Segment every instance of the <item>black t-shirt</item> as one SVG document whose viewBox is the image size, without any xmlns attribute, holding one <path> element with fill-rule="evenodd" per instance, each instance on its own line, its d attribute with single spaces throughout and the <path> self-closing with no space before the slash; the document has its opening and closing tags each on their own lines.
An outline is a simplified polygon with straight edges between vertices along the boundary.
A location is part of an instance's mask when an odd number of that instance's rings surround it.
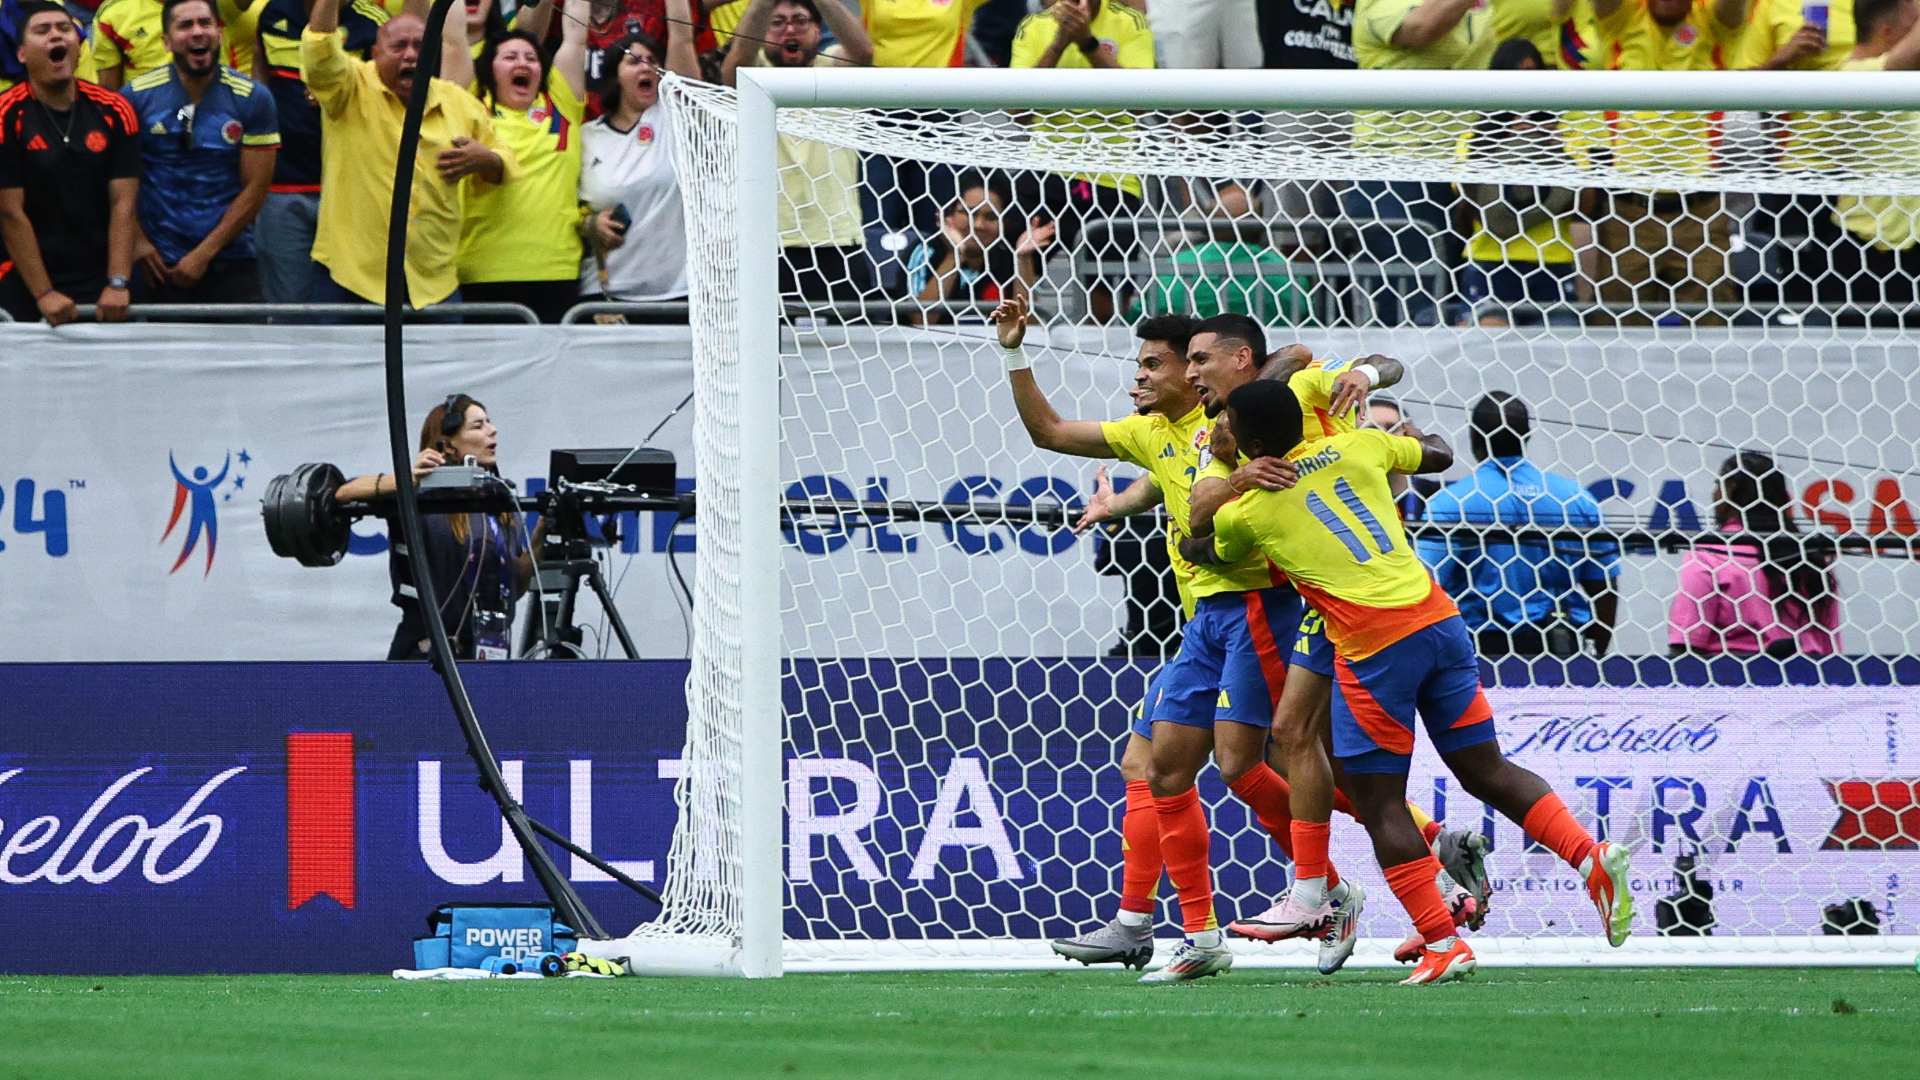
<svg viewBox="0 0 1920 1080">
<path fill-rule="evenodd" d="M 22 188 L 26 214 L 32 224 L 44 266 L 56 289 L 97 288 L 106 273 L 111 206 L 108 188 L 110 180 L 140 177 L 140 157 L 137 116 L 128 100 L 95 84 L 77 79 L 73 107 L 65 111 L 49 109 L 32 96 L 29 83 L 21 83 L 0 95 L 0 188 Z M 0 266 L 11 263 L 0 237 Z M 91 303 L 91 296 L 74 299 Z"/>
<path fill-rule="evenodd" d="M 1012 247 L 1003 239 L 985 247 L 984 270 L 969 268 L 962 264 L 949 280 L 944 299 L 950 302 L 995 302 L 1002 299 L 1003 291 L 1018 280 L 1018 263 Z M 953 250 L 945 232 L 934 234 L 926 243 L 927 253 L 926 268 L 929 273 L 937 269 Z"/>
<path fill-rule="evenodd" d="M 1331 0 L 1260 0 L 1258 11 L 1265 67 L 1291 69 L 1352 69 L 1357 66 L 1352 46 L 1351 29 L 1354 0 L 1335 3 Z"/>
</svg>

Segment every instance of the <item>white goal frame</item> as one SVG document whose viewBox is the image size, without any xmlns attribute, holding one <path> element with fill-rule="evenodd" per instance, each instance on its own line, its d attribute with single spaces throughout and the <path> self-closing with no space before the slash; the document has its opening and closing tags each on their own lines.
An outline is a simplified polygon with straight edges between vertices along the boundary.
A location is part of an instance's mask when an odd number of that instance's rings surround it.
<svg viewBox="0 0 1920 1080">
<path fill-rule="evenodd" d="M 1920 110 L 1920 75 L 1815 73 L 1260 71 L 821 70 L 742 67 L 738 73 L 735 232 L 737 238 L 736 347 L 761 376 L 738 386 L 738 506 L 702 505 L 702 550 L 708 509 L 736 515 L 742 531 L 738 553 L 739 609 L 729 613 L 696 612 L 696 617 L 738 617 L 740 739 L 737 766 L 738 856 L 742 867 L 738 938 L 700 942 L 655 938 L 642 947 L 603 942 L 597 952 L 628 954 L 639 972 L 774 977 L 789 969 L 1008 968 L 1059 965 L 1041 941 L 862 941 L 856 953 L 835 942 L 785 942 L 782 648 L 780 611 L 781 533 L 780 299 L 773 269 L 779 260 L 777 110 L 821 108 L 1016 110 L 1063 108 L 1243 111 L 1498 109 L 1731 111 Z M 1663 941 L 1649 937 L 1618 951 L 1588 948 L 1589 942 L 1486 941 L 1482 960 L 1498 964 L 1733 965 L 1794 964 L 1856 965 L 1912 962 L 1920 936 L 1862 939 L 1774 938 L 1768 948 L 1717 949 L 1711 940 Z M 1386 963 L 1387 942 L 1366 942 L 1355 963 Z M 1271 960 L 1290 965 L 1310 962 L 1304 953 Z"/>
</svg>

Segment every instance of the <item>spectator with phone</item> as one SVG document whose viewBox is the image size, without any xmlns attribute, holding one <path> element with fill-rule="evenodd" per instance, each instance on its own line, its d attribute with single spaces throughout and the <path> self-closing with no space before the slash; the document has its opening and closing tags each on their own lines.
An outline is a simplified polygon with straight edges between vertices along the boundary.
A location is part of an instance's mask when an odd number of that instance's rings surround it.
<svg viewBox="0 0 1920 1080">
<path fill-rule="evenodd" d="M 672 116 L 658 93 L 663 66 L 686 78 L 699 78 L 700 68 L 689 27 L 688 0 L 670 0 L 667 43 L 632 33 L 605 49 L 601 61 L 602 77 L 595 90 L 608 111 L 583 129 L 583 158 L 579 196 L 586 212 L 580 224 L 589 249 L 579 272 L 579 292 L 584 299 L 635 302 L 680 300 L 687 296 L 687 244 L 681 193 L 674 165 L 675 133 Z"/>
<path fill-rule="evenodd" d="M 1854 0 L 1757 0 L 1739 43 L 1736 67 L 1763 70 L 1839 70 L 1855 45 Z"/>
<path fill-rule="evenodd" d="M 585 116 L 586 27 L 584 20 L 561 11 L 562 40 L 549 69 L 539 35 L 519 28 L 487 41 L 474 68 L 469 62 L 465 27 L 451 19 L 442 73 L 454 82 L 470 82 L 503 142 L 511 147 L 522 169 L 511 185 L 473 184 L 465 196 L 458 264 L 463 299 L 474 303 L 524 303 L 545 323 L 557 323 L 577 300 L 582 246 L 578 226 L 578 195 L 582 163 L 580 130 Z M 563 0 L 541 0 L 539 8 L 550 9 Z M 585 8 L 585 0 L 572 0 L 571 8 Z"/>
</svg>

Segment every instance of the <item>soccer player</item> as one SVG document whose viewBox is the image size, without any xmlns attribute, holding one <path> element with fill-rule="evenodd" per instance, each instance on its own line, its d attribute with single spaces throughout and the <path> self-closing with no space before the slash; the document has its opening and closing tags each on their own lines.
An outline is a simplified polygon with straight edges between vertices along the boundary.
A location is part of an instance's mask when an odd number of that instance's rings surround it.
<svg viewBox="0 0 1920 1080">
<path fill-rule="evenodd" d="M 1089 963 L 1118 961 L 1133 967 L 1151 959 L 1154 894 L 1164 866 L 1180 891 L 1182 924 L 1189 936 L 1167 965 L 1143 977 L 1143 982 L 1178 982 L 1224 972 L 1232 962 L 1214 914 L 1207 856 L 1209 828 L 1192 780 L 1212 752 L 1230 789 L 1249 806 L 1283 852 L 1290 841 L 1286 784 L 1263 759 L 1266 731 L 1284 672 L 1277 643 L 1299 620 L 1299 600 L 1289 587 L 1274 587 L 1265 560 L 1256 558 L 1199 573 L 1176 557 L 1175 571 L 1188 621 L 1179 654 L 1151 682 L 1145 707 L 1133 725 L 1121 763 L 1127 783 L 1121 911 L 1114 920 L 1082 936 L 1053 942 L 1055 952 Z M 1206 414 L 1185 374 L 1186 350 L 1193 322 L 1177 315 L 1149 319 L 1136 330 L 1142 342 L 1135 405 L 1151 411 L 1108 422 L 1062 420 L 1039 389 L 1021 346 L 1025 332 L 1026 298 L 1018 294 L 995 311 L 1017 408 L 1036 446 L 1080 456 L 1126 460 L 1148 470 L 1169 511 L 1168 538 L 1170 554 L 1187 534 L 1187 498 L 1208 441 Z M 1179 863 L 1163 859 L 1170 841 Z"/>
<path fill-rule="evenodd" d="M 1230 924 L 1233 932 L 1270 942 L 1320 933 L 1322 961 L 1352 951 L 1358 912 L 1344 901 L 1348 894 L 1328 857 L 1331 810 L 1354 811 L 1337 788 L 1328 752 L 1333 655 L 1319 614 L 1307 609 L 1290 652 L 1288 676 L 1272 721 L 1276 752 L 1290 788 L 1291 836 L 1296 875 L 1290 890 L 1265 912 Z M 1265 360 L 1264 335 L 1256 323 L 1242 316 L 1226 315 L 1202 323 L 1190 348 L 1188 374 L 1210 414 L 1218 415 L 1231 391 L 1258 378 L 1284 381 L 1303 405 L 1303 443 L 1355 430 L 1356 408 L 1369 390 L 1396 384 L 1405 373 L 1402 363 L 1378 354 L 1351 366 L 1344 360 L 1316 363 L 1308 351 L 1293 346 Z M 1424 837 L 1437 848 L 1448 873 L 1439 881 L 1455 920 L 1477 927 L 1485 916 L 1484 838 L 1457 830 L 1445 831 L 1417 806 L 1410 806 Z M 1215 458 L 1194 488 L 1192 533 L 1208 533 L 1213 512 L 1241 491 L 1253 489 L 1252 477 L 1275 475 L 1261 466 L 1292 471 L 1274 458 L 1255 459 L 1229 475 L 1225 462 L 1233 456 L 1230 424 L 1215 422 Z M 1274 491 L 1281 483 L 1259 485 Z M 1463 889 L 1456 881 L 1478 883 Z"/>
<path fill-rule="evenodd" d="M 1275 562 L 1325 619 L 1341 691 L 1333 703 L 1333 748 L 1388 882 L 1421 931 L 1425 947 L 1405 985 L 1435 984 L 1472 972 L 1474 953 L 1459 938 L 1435 880 L 1440 868 L 1405 806 L 1416 713 L 1425 723 L 1443 761 L 1468 793 L 1498 810 L 1581 874 L 1613 946 L 1622 945 L 1631 930 L 1630 853 L 1622 846 L 1595 841 L 1540 776 L 1508 761 L 1499 750 L 1491 708 L 1480 686 L 1473 644 L 1455 605 L 1416 558 L 1394 511 L 1388 473 L 1442 471 L 1452 463 L 1452 452 L 1438 436 L 1407 437 L 1362 430 L 1302 446 L 1300 402 L 1284 388 L 1262 381 L 1239 387 L 1227 399 L 1229 422 L 1242 454 L 1291 460 L 1300 476 L 1296 487 L 1280 492 L 1254 491 L 1221 508 L 1212 520 L 1213 534 L 1183 541 L 1182 553 L 1196 564 L 1237 562 L 1257 553 Z"/>
</svg>

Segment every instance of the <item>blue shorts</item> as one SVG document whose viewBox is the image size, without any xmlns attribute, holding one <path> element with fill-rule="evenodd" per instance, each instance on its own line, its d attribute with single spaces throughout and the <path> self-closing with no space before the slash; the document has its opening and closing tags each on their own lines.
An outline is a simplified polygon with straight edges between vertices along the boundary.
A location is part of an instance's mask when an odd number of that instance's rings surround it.
<svg viewBox="0 0 1920 1080">
<path fill-rule="evenodd" d="M 1289 585 L 1247 592 L 1221 594 L 1200 598 L 1193 618 L 1186 624 L 1179 652 L 1152 681 L 1145 713 L 1147 720 L 1210 728 L 1219 720 L 1268 727 L 1285 679 L 1285 655 L 1280 645 L 1298 625 L 1303 602 Z"/>
<path fill-rule="evenodd" d="M 1428 626 L 1359 661 L 1338 658 L 1335 675 L 1338 691 L 1332 699 L 1332 734 L 1335 754 L 1346 773 L 1405 774 L 1409 769 L 1416 713 L 1425 724 L 1438 752 L 1442 755 L 1495 739 L 1492 710 L 1482 690 L 1473 640 L 1461 618 L 1456 615 Z"/>
<path fill-rule="evenodd" d="M 1335 651 L 1326 634 L 1324 618 L 1310 606 L 1304 609 L 1290 659 L 1290 665 L 1330 679 L 1335 674 Z"/>
<path fill-rule="evenodd" d="M 1142 700 L 1132 715 L 1129 727 L 1130 733 L 1152 740 L 1152 726 L 1151 713 L 1159 697 L 1161 680 L 1169 665 L 1163 664 L 1149 680 Z"/>
</svg>

